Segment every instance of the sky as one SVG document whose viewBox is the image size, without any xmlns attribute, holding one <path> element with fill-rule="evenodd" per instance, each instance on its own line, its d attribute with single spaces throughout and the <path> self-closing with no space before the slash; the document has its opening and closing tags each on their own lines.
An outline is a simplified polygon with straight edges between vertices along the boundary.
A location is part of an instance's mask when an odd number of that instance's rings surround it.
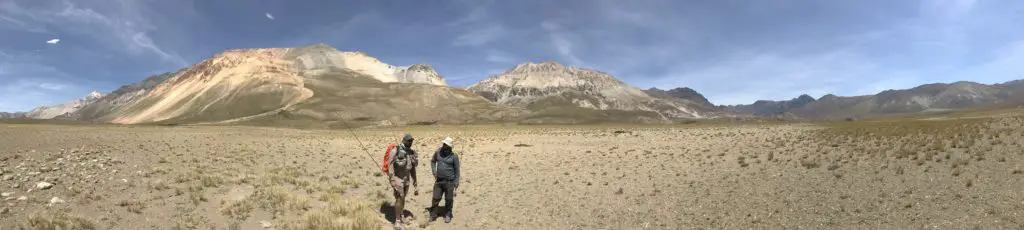
<svg viewBox="0 0 1024 230">
<path fill-rule="evenodd" d="M 1024 78 L 1024 1 L 948 0 L 773 0 L 753 1 L 731 0 L 702 1 L 680 0 L 519 0 L 513 1 L 467 0 L 405 1 L 385 0 L 0 0 L 0 111 L 26 111 L 40 105 L 64 103 L 97 90 L 105 93 L 155 74 L 177 71 L 226 49 L 300 46 L 323 42 L 344 51 L 362 51 L 392 65 L 431 64 L 451 85 L 464 87 L 525 62 L 557 61 L 567 65 L 604 71 L 637 88 L 691 87 L 716 104 L 747 104 L 759 99 L 784 100 L 807 94 L 816 97 L 831 93 L 842 96 L 873 94 L 883 90 L 908 88 L 927 83 L 968 80 L 988 84 Z"/>
</svg>

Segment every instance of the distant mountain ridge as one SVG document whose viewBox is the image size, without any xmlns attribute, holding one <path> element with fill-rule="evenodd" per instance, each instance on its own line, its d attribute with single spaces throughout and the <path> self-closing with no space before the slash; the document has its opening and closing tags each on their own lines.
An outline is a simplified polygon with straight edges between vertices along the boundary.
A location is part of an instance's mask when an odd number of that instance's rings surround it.
<svg viewBox="0 0 1024 230">
<path fill-rule="evenodd" d="M 759 100 L 749 105 L 741 105 L 725 106 L 725 108 L 734 112 L 744 114 L 751 114 L 757 116 L 773 116 L 780 115 L 795 109 L 801 108 L 817 100 L 808 95 L 803 94 L 796 98 L 789 100 L 781 101 Z"/>
<path fill-rule="evenodd" d="M 952 83 L 935 83 L 921 85 L 910 89 L 892 90 L 887 90 L 873 95 L 851 96 L 846 97 L 827 94 L 816 100 L 806 95 L 787 101 L 759 101 L 749 105 L 726 106 L 732 112 L 762 116 L 773 116 L 787 113 L 799 117 L 813 119 L 839 119 L 869 117 L 885 115 L 913 113 L 976 108 L 1011 103 L 1024 103 L 1024 81 L 1019 80 L 989 85 L 967 81 L 960 81 Z"/>
<path fill-rule="evenodd" d="M 93 91 L 82 98 L 73 100 L 67 103 L 37 107 L 30 111 L 23 114 L 23 117 L 34 119 L 49 119 L 75 112 L 84 107 L 102 98 L 105 94 L 95 91 Z"/>
<path fill-rule="evenodd" d="M 0 119 L 12 119 L 25 118 L 25 112 L 0 112 Z"/>
</svg>

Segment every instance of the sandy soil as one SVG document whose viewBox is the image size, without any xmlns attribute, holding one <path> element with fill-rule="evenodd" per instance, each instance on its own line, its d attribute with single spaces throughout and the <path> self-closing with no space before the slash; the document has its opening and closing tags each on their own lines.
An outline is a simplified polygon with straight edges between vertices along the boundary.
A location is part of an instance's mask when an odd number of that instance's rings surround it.
<svg viewBox="0 0 1024 230">
<path fill-rule="evenodd" d="M 465 169 L 452 223 L 425 222 L 431 184 L 428 165 L 421 163 L 419 195 L 411 197 L 406 209 L 415 216 L 413 229 L 798 229 L 912 229 L 1024 228 L 1024 128 L 1023 117 L 962 121 L 925 121 L 881 124 L 860 122 L 830 126 L 798 124 L 746 125 L 699 125 L 668 127 L 555 127 L 487 126 L 362 129 L 353 131 L 378 162 L 386 143 L 397 141 L 406 130 L 418 137 L 416 146 L 425 162 L 447 134 L 455 138 Z M 243 127 L 188 127 L 0 125 L 0 192 L 4 192 L 0 229 L 53 229 L 56 225 L 86 229 L 389 229 L 391 193 L 378 169 L 348 131 L 303 130 Z"/>
</svg>

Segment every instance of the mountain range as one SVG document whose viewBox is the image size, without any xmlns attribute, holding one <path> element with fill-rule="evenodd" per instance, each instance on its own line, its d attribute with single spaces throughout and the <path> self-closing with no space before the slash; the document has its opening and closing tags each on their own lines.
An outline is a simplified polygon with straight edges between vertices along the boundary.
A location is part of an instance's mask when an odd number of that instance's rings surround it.
<svg viewBox="0 0 1024 230">
<path fill-rule="evenodd" d="M 294 48 L 262 48 L 226 50 L 186 68 L 148 77 L 139 82 L 125 85 L 109 93 L 94 92 L 65 104 L 42 106 L 25 113 L 0 113 L 0 118 L 55 119 L 124 124 L 169 124 L 190 123 L 325 127 L 448 123 L 452 124 L 514 122 L 531 124 L 613 122 L 667 123 L 685 120 L 751 116 L 782 116 L 812 119 L 836 119 L 993 106 L 1024 101 L 1024 80 L 988 85 L 965 81 L 948 84 L 935 83 L 904 90 L 889 90 L 873 95 L 846 97 L 827 95 L 817 99 L 807 95 L 784 101 L 758 101 L 748 105 L 715 105 L 696 90 L 685 88 L 640 90 L 602 71 L 563 65 L 553 61 L 520 64 L 465 88 L 448 86 L 444 78 L 428 64 L 393 66 L 361 52 L 342 52 L 323 43 Z"/>
<path fill-rule="evenodd" d="M 1024 104 L 1024 80 L 1016 80 L 1003 83 L 990 85 L 966 81 L 927 84 L 908 89 L 896 90 L 887 90 L 874 95 L 853 96 L 845 97 L 828 94 L 816 99 L 804 94 L 794 99 L 783 101 L 768 101 L 764 100 L 748 105 L 724 106 L 729 110 L 737 113 L 761 116 L 792 116 L 811 119 L 827 119 L 832 120 L 854 118 L 867 118 L 888 115 L 956 110 L 988 107 L 1015 106 Z"/>
</svg>

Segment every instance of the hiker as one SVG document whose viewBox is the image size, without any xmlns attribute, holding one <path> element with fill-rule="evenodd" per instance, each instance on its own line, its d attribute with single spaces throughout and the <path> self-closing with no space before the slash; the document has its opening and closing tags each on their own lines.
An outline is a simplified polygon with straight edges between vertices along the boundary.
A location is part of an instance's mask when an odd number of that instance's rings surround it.
<svg viewBox="0 0 1024 230">
<path fill-rule="evenodd" d="M 387 171 L 391 185 L 394 190 L 395 201 L 394 205 L 395 215 L 395 229 L 401 229 L 404 218 L 404 209 L 405 199 L 408 193 L 410 179 L 413 186 L 418 187 L 418 182 L 415 169 L 418 162 L 418 154 L 411 148 L 415 139 L 411 134 L 407 133 L 402 137 L 402 143 L 398 145 L 389 152 L 389 166 Z"/>
<path fill-rule="evenodd" d="M 445 199 L 445 208 L 441 210 L 445 223 L 450 223 L 453 216 L 453 199 L 459 186 L 461 165 L 458 156 L 453 150 L 453 139 L 447 136 L 442 142 L 442 146 L 436 151 L 430 162 L 432 173 L 436 180 L 433 189 L 433 193 L 430 217 L 430 221 L 436 220 L 437 216 L 438 205 L 443 195 Z"/>
</svg>

